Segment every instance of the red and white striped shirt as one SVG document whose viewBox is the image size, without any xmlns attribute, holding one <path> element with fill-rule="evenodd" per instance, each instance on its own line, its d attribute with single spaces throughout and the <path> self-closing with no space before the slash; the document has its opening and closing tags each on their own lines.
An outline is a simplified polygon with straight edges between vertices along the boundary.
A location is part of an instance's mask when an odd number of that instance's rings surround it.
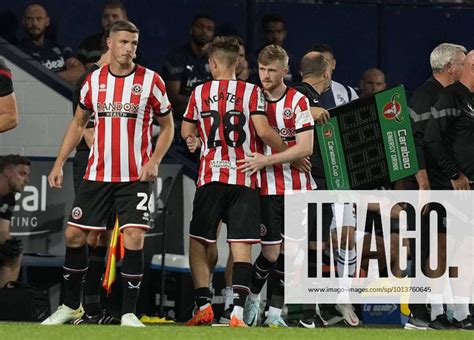
<svg viewBox="0 0 474 340">
<path fill-rule="evenodd" d="M 219 182 L 227 184 L 245 186 L 253 188 L 258 186 L 256 173 L 251 176 L 237 169 L 236 161 L 244 159 L 246 154 L 256 151 L 256 143 L 257 137 L 251 119 L 252 114 L 265 114 L 265 101 L 262 92 L 256 85 L 236 80 L 215 80 L 206 82 L 196 87 L 191 94 L 183 119 L 189 122 L 196 123 L 202 143 L 197 186 L 199 187 L 212 182 Z"/>
<path fill-rule="evenodd" d="M 296 144 L 296 134 L 314 128 L 314 122 L 311 114 L 308 100 L 303 94 L 292 88 L 287 88 L 287 90 L 281 99 L 277 101 L 267 101 L 267 114 L 270 125 L 278 132 L 281 137 L 290 147 Z M 310 173 L 302 173 L 288 163 L 264 167 L 260 172 L 261 180 L 261 186 L 260 195 L 280 195 L 289 194 L 295 191 L 303 191 L 316 189 L 316 185 Z M 276 153 L 269 145 L 263 145 L 263 153 L 266 155 L 271 155 Z"/>
<path fill-rule="evenodd" d="M 152 146 L 151 139 L 153 115 L 164 116 L 170 112 L 171 106 L 167 96 L 164 83 L 158 73 L 138 65 L 131 74 L 124 76 L 114 76 L 107 65 L 91 73 L 86 79 L 80 92 L 80 106 L 86 110 L 92 110 L 95 117 L 95 134 L 84 179 L 93 181 L 106 182 L 126 182 L 138 180 L 140 171 L 143 165 L 147 163 L 152 153 Z"/>
</svg>

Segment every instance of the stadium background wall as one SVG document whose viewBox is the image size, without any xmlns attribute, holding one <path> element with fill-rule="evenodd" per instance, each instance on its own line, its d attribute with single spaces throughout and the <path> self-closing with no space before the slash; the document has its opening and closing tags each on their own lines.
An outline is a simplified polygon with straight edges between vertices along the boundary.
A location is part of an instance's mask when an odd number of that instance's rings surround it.
<svg viewBox="0 0 474 340">
<path fill-rule="evenodd" d="M 469 29 L 474 18 L 474 6 L 465 4 L 415 4 L 420 1 L 386 0 L 338 1 L 338 5 L 292 0 L 273 2 L 261 0 L 163 0 L 159 1 L 141 0 L 125 0 L 130 19 L 136 23 L 142 32 L 140 45 L 146 65 L 160 71 L 163 59 L 169 50 L 187 40 L 189 23 L 195 14 L 205 12 L 214 16 L 217 20 L 219 33 L 237 33 L 245 39 L 250 53 L 258 48 L 262 40 L 260 20 L 264 13 L 277 13 L 285 16 L 288 33 L 287 47 L 298 59 L 310 45 L 319 42 L 329 43 L 334 48 L 338 63 L 335 79 L 345 84 L 357 86 L 361 73 L 367 68 L 377 66 L 384 71 L 390 84 L 404 83 L 410 94 L 429 74 L 428 54 L 436 44 L 447 41 L 472 47 L 473 39 Z M 61 0 L 46 0 L 42 2 L 46 7 L 52 20 L 51 34 L 59 43 L 76 49 L 85 37 L 100 30 L 100 13 L 103 1 L 87 0 L 65 2 Z M 25 8 L 31 1 L 27 0 L 6 1 L 2 0 L 0 4 L 0 17 L 3 23 L 0 27 L 0 35 L 22 35 L 20 20 Z"/>
</svg>

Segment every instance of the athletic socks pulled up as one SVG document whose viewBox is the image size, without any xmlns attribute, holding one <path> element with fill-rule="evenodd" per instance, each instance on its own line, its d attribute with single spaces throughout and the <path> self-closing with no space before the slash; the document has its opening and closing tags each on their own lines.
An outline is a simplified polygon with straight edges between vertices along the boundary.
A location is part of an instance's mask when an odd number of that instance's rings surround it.
<svg viewBox="0 0 474 340">
<path fill-rule="evenodd" d="M 135 313 L 140 290 L 141 283 L 143 276 L 144 265 L 143 250 L 133 250 L 125 249 L 125 253 L 122 265 L 121 272 L 123 287 L 122 315 L 129 313 Z"/>
<path fill-rule="evenodd" d="M 264 257 L 261 252 L 254 263 L 252 270 L 252 275 L 251 279 L 250 286 L 251 293 L 256 294 L 260 293 L 269 275 L 276 266 L 276 262 L 270 262 Z"/>
<path fill-rule="evenodd" d="M 101 310 L 100 303 L 101 279 L 105 269 L 105 258 L 107 251 L 107 247 L 100 246 L 94 247 L 88 246 L 89 250 L 89 264 L 87 273 L 85 277 L 84 294 L 84 309 L 87 315 L 91 316 L 100 314 Z"/>
<path fill-rule="evenodd" d="M 63 272 L 64 284 L 65 292 L 64 303 L 68 308 L 76 309 L 80 306 L 82 282 L 88 269 L 87 267 L 88 261 L 87 246 L 86 245 L 76 248 L 66 246 L 65 263 L 64 261 Z"/>
</svg>

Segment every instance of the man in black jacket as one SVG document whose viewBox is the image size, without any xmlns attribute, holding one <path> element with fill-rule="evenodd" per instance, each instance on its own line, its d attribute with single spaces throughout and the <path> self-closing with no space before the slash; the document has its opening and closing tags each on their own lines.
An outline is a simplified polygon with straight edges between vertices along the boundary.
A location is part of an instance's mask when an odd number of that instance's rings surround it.
<svg viewBox="0 0 474 340">
<path fill-rule="evenodd" d="M 433 159 L 441 170 L 446 180 L 444 185 L 439 189 L 471 190 L 471 186 L 474 182 L 474 145 L 471 140 L 474 132 L 474 51 L 470 51 L 464 59 L 460 80 L 445 88 L 432 108 L 430 120 L 428 122 L 425 135 L 425 144 Z M 453 327 L 463 329 L 473 329 L 469 309 L 469 298 L 465 297 L 455 296 Z"/>
<path fill-rule="evenodd" d="M 431 115 L 431 107 L 435 104 L 444 88 L 452 84 L 460 78 L 466 50 L 463 46 L 447 43 L 442 43 L 433 49 L 430 55 L 430 63 L 432 70 L 432 76 L 414 92 L 409 103 L 409 107 L 419 167 L 419 170 L 416 176 L 408 178 L 404 182 L 405 189 L 420 190 L 440 189 L 449 185 L 449 181 L 444 175 L 431 156 L 426 148 L 424 140 L 426 128 Z M 412 315 L 405 326 L 406 329 L 426 329 L 430 321 L 434 321 L 433 327 L 442 327 L 449 326 L 443 313 L 442 305 L 433 305 L 431 309 L 431 319 L 425 305 L 419 304 L 410 304 L 410 308 Z M 426 263 L 429 254 L 426 251 L 421 253 L 421 262 Z M 410 249 L 415 249 L 413 242 Z M 436 321 L 436 317 L 440 315 L 442 316 Z M 412 262 L 413 271 L 415 262 Z M 446 234 L 440 234 L 441 238 Z M 421 232 L 427 233 L 426 229 Z M 423 214 L 423 218 L 428 217 Z M 422 249 L 428 249 L 426 246 Z"/>
</svg>

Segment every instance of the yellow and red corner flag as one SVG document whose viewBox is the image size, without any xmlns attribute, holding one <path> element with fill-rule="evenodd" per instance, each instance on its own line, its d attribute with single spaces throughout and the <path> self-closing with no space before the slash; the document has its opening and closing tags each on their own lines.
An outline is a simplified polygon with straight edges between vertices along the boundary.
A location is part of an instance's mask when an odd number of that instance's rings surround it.
<svg viewBox="0 0 474 340">
<path fill-rule="evenodd" d="M 115 223 L 109 247 L 107 262 L 106 270 L 104 276 L 102 284 L 103 288 L 107 291 L 107 295 L 111 293 L 112 289 L 112 286 L 116 279 L 116 264 L 121 260 L 124 255 L 124 249 L 122 237 L 122 234 L 120 233 L 118 217 L 116 217 Z"/>
</svg>

